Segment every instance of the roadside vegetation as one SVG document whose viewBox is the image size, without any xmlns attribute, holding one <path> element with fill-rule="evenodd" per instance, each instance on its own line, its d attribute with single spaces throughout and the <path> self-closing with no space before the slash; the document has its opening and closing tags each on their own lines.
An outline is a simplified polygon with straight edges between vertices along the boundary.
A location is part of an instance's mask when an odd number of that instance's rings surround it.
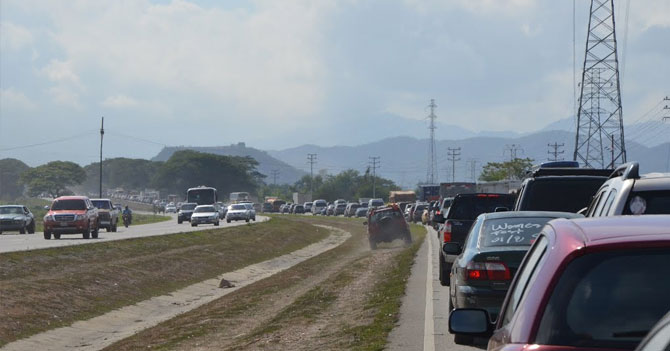
<svg viewBox="0 0 670 351">
<path fill-rule="evenodd" d="M 367 244 L 366 229 L 361 219 L 299 216 L 272 216 L 304 224 L 325 224 L 351 232 L 352 237 L 340 246 L 275 275 L 243 288 L 201 307 L 109 346 L 105 350 L 181 350 L 204 349 L 231 350 L 287 349 L 296 350 L 383 350 L 390 332 L 398 320 L 399 310 L 415 255 L 425 236 L 425 228 L 415 225 L 411 226 L 414 243 L 410 246 L 383 244 L 378 250 L 370 251 Z"/>
<path fill-rule="evenodd" d="M 134 213 L 132 216 L 132 222 L 131 226 L 138 225 L 148 224 L 167 221 L 172 219 L 172 217 L 168 216 L 152 214 L 144 214 Z M 123 215 L 119 214 L 119 225 L 121 226 L 123 225 L 122 216 Z"/>
<path fill-rule="evenodd" d="M 236 227 L 194 232 L 38 250 L 6 253 L 0 255 L 0 320 L 6 321 L 0 325 L 0 345 L 44 331 L 103 314 L 117 308 L 135 303 L 156 296 L 165 294 L 239 268 L 291 252 L 323 239 L 329 234 L 327 230 L 280 218 L 276 218 L 268 222 Z"/>
</svg>

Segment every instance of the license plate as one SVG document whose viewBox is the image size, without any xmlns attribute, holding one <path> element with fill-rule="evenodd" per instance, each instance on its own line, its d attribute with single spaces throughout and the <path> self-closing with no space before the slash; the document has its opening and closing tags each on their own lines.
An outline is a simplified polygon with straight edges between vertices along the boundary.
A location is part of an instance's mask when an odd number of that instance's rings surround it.
<svg viewBox="0 0 670 351">
<path fill-rule="evenodd" d="M 60 226 L 63 227 L 67 226 L 69 224 L 66 222 L 60 222 Z"/>
</svg>

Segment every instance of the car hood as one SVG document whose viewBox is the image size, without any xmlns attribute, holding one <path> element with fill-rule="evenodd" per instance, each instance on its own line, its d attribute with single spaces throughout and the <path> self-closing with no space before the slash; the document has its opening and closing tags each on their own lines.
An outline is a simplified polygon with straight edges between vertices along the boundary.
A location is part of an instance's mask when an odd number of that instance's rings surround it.
<svg viewBox="0 0 670 351">
<path fill-rule="evenodd" d="M 72 214 L 79 215 L 86 214 L 86 210 L 52 210 L 48 212 L 47 215 L 53 215 L 68 214 Z"/>
<path fill-rule="evenodd" d="M 205 217 L 218 216 L 219 213 L 217 212 L 202 212 L 198 213 L 194 213 L 193 212 L 192 217 Z"/>
<path fill-rule="evenodd" d="M 234 214 L 235 213 L 244 213 L 248 211 L 247 209 L 239 210 L 231 209 L 227 211 L 229 212 L 228 213 Z"/>
</svg>

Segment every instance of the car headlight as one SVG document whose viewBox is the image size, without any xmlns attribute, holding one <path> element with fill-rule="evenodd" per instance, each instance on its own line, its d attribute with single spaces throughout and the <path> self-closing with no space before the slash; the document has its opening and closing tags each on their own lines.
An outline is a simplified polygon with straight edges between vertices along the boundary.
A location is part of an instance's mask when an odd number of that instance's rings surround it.
<svg viewBox="0 0 670 351">
<path fill-rule="evenodd" d="M 85 215 L 75 215 L 75 216 L 74 220 L 76 221 L 85 219 L 86 218 Z"/>
<path fill-rule="evenodd" d="M 46 215 L 43 220 L 45 222 L 54 221 L 54 219 L 52 215 Z"/>
</svg>

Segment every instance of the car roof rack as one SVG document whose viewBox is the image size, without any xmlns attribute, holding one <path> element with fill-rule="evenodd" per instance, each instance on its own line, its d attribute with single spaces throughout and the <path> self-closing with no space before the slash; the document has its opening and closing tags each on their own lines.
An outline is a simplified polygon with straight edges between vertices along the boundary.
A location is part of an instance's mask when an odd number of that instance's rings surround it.
<svg viewBox="0 0 670 351">
<path fill-rule="evenodd" d="M 539 168 L 533 171 L 529 172 L 528 176 L 531 177 L 556 176 L 597 176 L 608 177 L 612 173 L 612 169 L 595 169 L 589 168 L 557 167 L 555 168 Z"/>
<path fill-rule="evenodd" d="M 630 163 L 623 164 L 618 167 L 610 174 L 609 178 L 621 177 L 624 179 L 640 179 L 639 170 L 639 162 L 628 162 Z"/>
</svg>

